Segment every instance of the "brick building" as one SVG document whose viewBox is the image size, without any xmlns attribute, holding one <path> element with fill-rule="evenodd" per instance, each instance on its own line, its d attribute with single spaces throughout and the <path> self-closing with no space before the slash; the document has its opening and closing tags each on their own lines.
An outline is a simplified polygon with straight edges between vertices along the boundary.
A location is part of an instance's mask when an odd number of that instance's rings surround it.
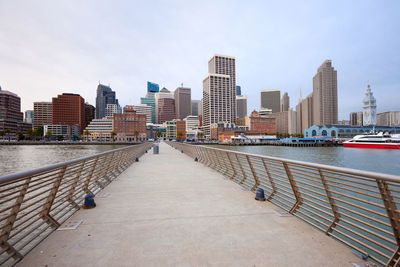
<svg viewBox="0 0 400 267">
<path fill-rule="evenodd" d="M 64 93 L 56 97 L 52 98 L 52 105 L 53 109 L 52 114 L 52 124 L 69 125 L 79 125 L 81 134 L 86 125 L 85 112 L 85 105 L 84 98 L 77 94 Z"/>
<path fill-rule="evenodd" d="M 142 114 L 136 114 L 136 111 L 129 109 L 125 109 L 123 114 L 114 114 L 113 119 L 113 130 L 117 133 L 116 138 L 117 141 L 128 141 L 126 142 L 135 141 L 145 141 L 147 137 L 146 136 L 146 115 Z"/>
<path fill-rule="evenodd" d="M 175 103 L 174 99 L 170 98 L 162 98 L 158 99 L 158 106 L 157 104 L 158 113 L 157 111 L 158 117 L 158 123 L 161 124 L 167 121 L 170 121 L 176 118 L 175 109 Z"/>
<path fill-rule="evenodd" d="M 248 115 L 245 119 L 245 123 L 247 127 L 248 126 L 250 131 L 255 134 L 259 134 L 274 133 L 276 132 L 276 119 L 274 118 L 262 117 L 257 111 L 253 111 L 249 117 Z"/>
</svg>

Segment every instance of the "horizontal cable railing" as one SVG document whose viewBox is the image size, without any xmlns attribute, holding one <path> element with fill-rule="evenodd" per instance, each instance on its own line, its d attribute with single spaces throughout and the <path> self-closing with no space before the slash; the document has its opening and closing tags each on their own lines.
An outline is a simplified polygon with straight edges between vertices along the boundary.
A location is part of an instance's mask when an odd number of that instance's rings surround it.
<svg viewBox="0 0 400 267">
<path fill-rule="evenodd" d="M 172 146 L 214 169 L 247 189 L 254 191 L 260 187 L 265 191 L 267 200 L 301 219 L 350 247 L 382 265 L 394 266 L 400 263 L 400 211 L 398 207 L 400 203 L 400 176 L 377 173 L 304 162 L 273 157 L 250 154 L 202 146 L 184 144 L 176 142 L 167 142 Z"/>
<path fill-rule="evenodd" d="M 75 212 L 80 209 L 84 196 L 88 193 L 95 195 L 128 167 L 151 147 L 151 142 L 138 145 L 133 145 L 109 151 L 102 153 L 44 167 L 33 170 L 7 175 L 0 177 L 0 227 L 1 231 L 0 242 L 0 265 L 13 265 L 20 260 L 39 243 L 70 217 Z"/>
</svg>

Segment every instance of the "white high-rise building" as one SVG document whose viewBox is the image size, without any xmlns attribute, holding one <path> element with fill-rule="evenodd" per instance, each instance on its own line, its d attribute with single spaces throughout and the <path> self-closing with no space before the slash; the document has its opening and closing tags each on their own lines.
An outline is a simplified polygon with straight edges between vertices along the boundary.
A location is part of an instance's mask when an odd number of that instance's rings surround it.
<svg viewBox="0 0 400 267">
<path fill-rule="evenodd" d="M 208 60 L 209 73 L 203 80 L 203 125 L 206 138 L 210 136 L 210 125 L 216 123 L 221 122 L 234 123 L 236 119 L 236 79 L 235 58 L 230 56 L 215 55 Z"/>
<path fill-rule="evenodd" d="M 198 116 L 196 116 L 190 115 L 183 119 L 186 123 L 186 131 L 198 129 L 200 124 Z"/>
<path fill-rule="evenodd" d="M 144 104 L 139 104 L 137 105 L 127 105 L 124 107 L 124 111 L 127 109 L 132 109 L 136 111 L 136 114 L 141 114 L 146 115 L 146 123 L 152 123 L 152 107 L 148 105 Z"/>
<path fill-rule="evenodd" d="M 113 116 L 114 114 L 118 114 L 122 113 L 120 108 L 118 104 L 107 104 L 106 107 L 105 112 L 106 116 Z"/>
<path fill-rule="evenodd" d="M 363 125 L 365 126 L 376 125 L 376 100 L 374 97 L 369 84 L 368 85 L 367 91 L 363 100 Z"/>
</svg>

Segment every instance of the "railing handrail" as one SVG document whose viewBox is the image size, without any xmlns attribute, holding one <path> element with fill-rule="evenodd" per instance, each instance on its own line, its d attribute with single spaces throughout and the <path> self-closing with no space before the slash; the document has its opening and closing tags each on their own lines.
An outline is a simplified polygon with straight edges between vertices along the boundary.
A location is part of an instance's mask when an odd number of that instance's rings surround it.
<svg viewBox="0 0 400 267">
<path fill-rule="evenodd" d="M 56 169 L 73 164 L 79 162 L 86 160 L 88 160 L 104 155 L 131 148 L 134 146 L 137 146 L 141 144 L 136 144 L 134 145 L 129 145 L 125 147 L 110 150 L 92 155 L 86 156 L 63 162 L 48 165 L 31 170 L 28 170 L 9 174 L 3 175 L 5 176 L 0 176 L 0 185 L 6 183 L 23 178 L 34 175 L 44 172 Z"/>
<path fill-rule="evenodd" d="M 196 145 L 198 147 L 202 147 L 215 150 L 226 152 L 233 152 L 238 154 L 250 156 L 257 157 L 289 163 L 299 165 L 327 170 L 336 172 L 340 172 L 353 175 L 364 176 L 375 179 L 379 179 L 396 182 L 400 182 L 400 176 L 393 175 L 389 174 L 367 171 L 342 167 L 337 167 L 330 165 L 316 163 L 312 163 L 308 162 L 295 160 L 283 158 L 268 156 L 257 154 L 248 153 L 232 150 L 223 149 L 200 145 Z M 184 144 L 186 145 L 195 146 L 190 144 Z"/>
</svg>

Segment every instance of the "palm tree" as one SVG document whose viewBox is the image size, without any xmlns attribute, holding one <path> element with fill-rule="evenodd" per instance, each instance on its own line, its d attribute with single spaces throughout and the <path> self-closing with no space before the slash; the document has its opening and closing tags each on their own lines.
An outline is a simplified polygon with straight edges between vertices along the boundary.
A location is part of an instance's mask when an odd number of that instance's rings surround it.
<svg viewBox="0 0 400 267">
<path fill-rule="evenodd" d="M 157 131 L 157 136 L 158 138 L 162 137 L 162 132 L 161 131 Z"/>
<path fill-rule="evenodd" d="M 86 141 L 88 141 L 88 137 L 90 134 L 89 130 L 86 129 L 84 132 L 84 134 L 86 137 Z"/>
<path fill-rule="evenodd" d="M 115 131 L 111 131 L 110 133 L 112 138 L 113 143 L 114 142 L 114 138 L 117 133 Z"/>
</svg>

